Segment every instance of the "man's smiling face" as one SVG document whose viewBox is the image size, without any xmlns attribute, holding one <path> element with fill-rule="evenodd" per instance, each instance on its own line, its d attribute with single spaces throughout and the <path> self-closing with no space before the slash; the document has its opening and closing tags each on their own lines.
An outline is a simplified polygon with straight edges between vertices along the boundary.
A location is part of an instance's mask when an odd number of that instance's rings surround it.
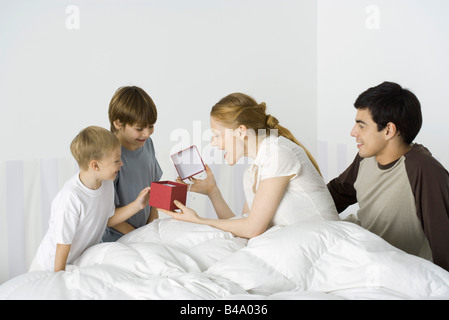
<svg viewBox="0 0 449 320">
<path fill-rule="evenodd" d="M 356 123 L 353 128 L 350 135 L 356 138 L 357 146 L 359 150 L 359 155 L 364 158 L 375 156 L 377 157 L 383 154 L 387 142 L 384 138 L 384 133 L 385 129 L 378 131 L 378 126 L 373 120 L 370 111 L 367 109 L 357 109 L 356 120 L 355 118 Z"/>
</svg>

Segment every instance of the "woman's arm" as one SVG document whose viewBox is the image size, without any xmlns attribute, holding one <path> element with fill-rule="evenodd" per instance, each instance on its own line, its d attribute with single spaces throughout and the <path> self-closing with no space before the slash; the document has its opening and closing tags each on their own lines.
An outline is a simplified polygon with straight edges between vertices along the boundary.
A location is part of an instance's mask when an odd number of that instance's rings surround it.
<svg viewBox="0 0 449 320">
<path fill-rule="evenodd" d="M 206 179 L 199 179 L 191 178 L 189 179 L 192 183 L 190 191 L 206 195 L 209 197 L 213 205 L 215 211 L 219 219 L 228 219 L 236 216 L 234 214 L 227 204 L 217 186 L 216 181 L 212 172 L 208 165 L 205 165 L 207 175 Z M 176 182 L 186 184 L 178 178 Z"/>
<path fill-rule="evenodd" d="M 174 203 L 181 209 L 181 213 L 159 209 L 161 211 L 169 215 L 175 219 L 190 222 L 209 225 L 216 228 L 233 233 L 236 237 L 253 238 L 265 232 L 279 205 L 291 177 L 281 177 L 269 178 L 261 181 L 257 190 L 253 204 L 248 217 L 236 219 L 208 219 L 198 216 L 195 211 L 183 205 L 177 201 Z"/>
<path fill-rule="evenodd" d="M 250 210 L 248 204 L 248 203 L 246 200 L 242 210 L 242 215 L 247 214 L 249 214 Z"/>
<path fill-rule="evenodd" d="M 214 189 L 209 195 L 209 197 L 213 205 L 215 212 L 216 212 L 219 219 L 229 219 L 235 217 L 235 215 L 229 207 L 217 186 L 216 185 Z"/>
</svg>

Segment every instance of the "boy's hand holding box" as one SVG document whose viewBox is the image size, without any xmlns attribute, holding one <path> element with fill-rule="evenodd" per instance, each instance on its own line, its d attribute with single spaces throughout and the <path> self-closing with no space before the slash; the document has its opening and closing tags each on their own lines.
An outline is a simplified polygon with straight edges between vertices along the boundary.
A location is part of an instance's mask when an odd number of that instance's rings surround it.
<svg viewBox="0 0 449 320">
<path fill-rule="evenodd" d="M 149 201 L 149 205 L 153 207 L 173 211 L 178 209 L 174 203 L 174 199 L 180 202 L 184 205 L 186 205 L 187 190 L 187 186 L 188 185 L 170 181 L 160 181 L 158 182 L 152 182 Z"/>
</svg>

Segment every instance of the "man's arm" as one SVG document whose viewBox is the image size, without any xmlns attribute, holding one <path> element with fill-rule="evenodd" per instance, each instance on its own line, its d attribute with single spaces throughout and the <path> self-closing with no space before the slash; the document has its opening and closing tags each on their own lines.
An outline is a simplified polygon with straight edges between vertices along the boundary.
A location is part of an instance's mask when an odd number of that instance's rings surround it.
<svg viewBox="0 0 449 320">
<path fill-rule="evenodd" d="M 354 187 L 354 184 L 357 178 L 361 160 L 363 159 L 357 154 L 352 164 L 339 176 L 328 183 L 327 186 L 336 206 L 338 213 L 342 212 L 349 206 L 353 204 L 357 203 L 357 198 L 356 191 Z"/>
<path fill-rule="evenodd" d="M 433 262 L 443 268 L 449 271 L 449 180 L 449 174 L 445 168 L 433 158 L 428 157 L 423 159 L 416 159 L 419 164 L 414 163 L 415 159 L 408 159 L 406 169 L 415 198 L 416 212 L 431 247 Z"/>
</svg>

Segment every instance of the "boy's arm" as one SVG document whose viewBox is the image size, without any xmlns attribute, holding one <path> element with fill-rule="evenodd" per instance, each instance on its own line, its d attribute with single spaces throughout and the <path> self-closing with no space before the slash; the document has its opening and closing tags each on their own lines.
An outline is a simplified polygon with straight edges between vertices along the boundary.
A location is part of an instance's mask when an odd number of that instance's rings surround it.
<svg viewBox="0 0 449 320">
<path fill-rule="evenodd" d="M 57 243 L 55 258 L 55 262 L 54 269 L 55 272 L 61 271 L 65 271 L 65 268 L 70 250 L 71 249 L 71 245 L 61 244 Z"/>
<path fill-rule="evenodd" d="M 149 219 L 148 217 L 147 224 L 148 224 L 155 220 L 156 219 L 160 218 L 159 217 L 157 208 L 151 207 L 150 212 Z"/>
<path fill-rule="evenodd" d="M 129 218 L 141 210 L 145 208 L 148 204 L 150 191 L 150 186 L 141 191 L 139 195 L 136 200 L 123 207 L 117 208 L 113 216 L 109 218 L 107 226 L 116 228 L 116 226 L 124 222 Z M 116 229 L 119 231 L 121 230 Z"/>
<path fill-rule="evenodd" d="M 342 212 L 349 206 L 353 204 L 357 203 L 356 191 L 354 187 L 354 184 L 357 178 L 360 165 L 362 158 L 357 154 L 352 164 L 339 176 L 328 183 L 327 186 L 336 206 L 338 213 Z"/>
<path fill-rule="evenodd" d="M 126 222 L 123 222 L 118 224 L 114 226 L 113 227 L 113 228 L 123 234 L 126 234 L 136 229 L 130 224 Z"/>
</svg>

